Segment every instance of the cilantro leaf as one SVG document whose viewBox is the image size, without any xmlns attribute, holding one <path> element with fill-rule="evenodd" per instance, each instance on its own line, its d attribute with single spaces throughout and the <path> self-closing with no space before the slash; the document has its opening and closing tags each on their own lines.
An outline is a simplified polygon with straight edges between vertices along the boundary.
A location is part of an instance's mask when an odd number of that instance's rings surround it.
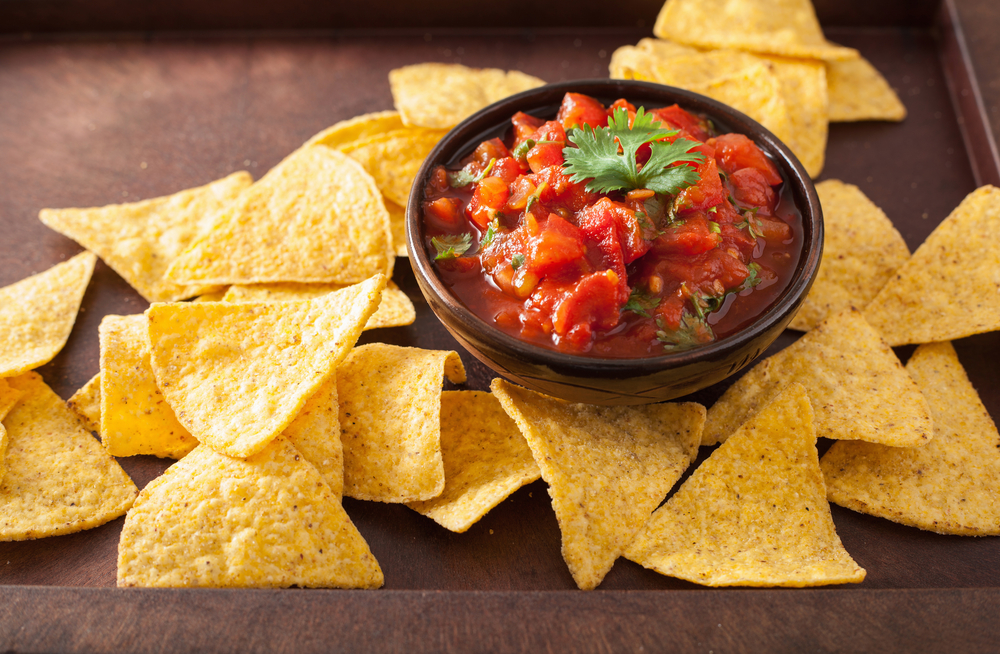
<svg viewBox="0 0 1000 654">
<path fill-rule="evenodd" d="M 743 290 L 754 288 L 762 281 L 760 274 L 761 266 L 755 262 L 751 262 L 748 266 L 749 271 L 749 275 L 744 281 L 740 289 Z"/>
<path fill-rule="evenodd" d="M 665 194 L 675 194 L 685 187 L 696 183 L 699 179 L 696 169 L 691 164 L 700 164 L 704 159 L 704 154 L 688 151 L 698 143 L 684 139 L 678 139 L 673 143 L 667 143 L 659 140 L 679 132 L 654 125 L 654 116 L 640 107 L 636 113 L 631 129 L 628 124 L 628 111 L 620 106 L 615 110 L 606 127 L 593 128 L 589 125 L 571 130 L 567 138 L 576 148 L 568 146 L 563 150 L 565 171 L 575 183 L 587 181 L 586 187 L 588 191 L 605 193 L 616 190 L 646 188 Z M 640 147 L 648 142 L 651 149 L 651 157 L 640 169 L 635 157 Z"/>
<path fill-rule="evenodd" d="M 525 260 L 525 254 L 518 253 L 512 257 L 511 262 L 512 269 L 516 271 L 524 264 Z"/>
<path fill-rule="evenodd" d="M 679 351 L 715 340 L 715 335 L 711 328 L 704 320 L 688 312 L 683 312 L 678 330 L 667 330 L 661 319 L 657 319 L 657 325 L 660 329 L 656 333 L 656 337 L 663 345 L 666 351 Z"/>
<path fill-rule="evenodd" d="M 754 212 L 746 211 L 744 215 L 745 220 L 735 224 L 737 228 L 742 229 L 746 228 L 750 237 L 755 240 L 763 237 L 762 227 L 758 219 L 755 217 Z"/>
<path fill-rule="evenodd" d="M 431 238 L 431 243 L 437 251 L 436 260 L 444 260 L 458 258 L 470 248 L 472 240 L 472 236 L 469 232 L 458 235 L 446 235 Z"/>
<path fill-rule="evenodd" d="M 486 168 L 476 175 L 472 174 L 467 167 L 455 172 L 448 172 L 447 174 L 449 185 L 454 188 L 461 188 L 480 181 L 488 175 L 496 162 L 496 158 L 492 158 Z"/>
<path fill-rule="evenodd" d="M 642 288 L 634 287 L 631 292 L 628 300 L 622 308 L 620 312 L 631 311 L 640 316 L 648 318 L 651 317 L 649 312 L 656 308 L 661 301 L 661 298 L 652 296 L 641 289 Z"/>
<path fill-rule="evenodd" d="M 500 229 L 499 220 L 502 216 L 502 213 L 497 212 L 489 224 L 487 230 L 480 241 L 479 249 L 484 249 L 492 243 Z"/>
</svg>

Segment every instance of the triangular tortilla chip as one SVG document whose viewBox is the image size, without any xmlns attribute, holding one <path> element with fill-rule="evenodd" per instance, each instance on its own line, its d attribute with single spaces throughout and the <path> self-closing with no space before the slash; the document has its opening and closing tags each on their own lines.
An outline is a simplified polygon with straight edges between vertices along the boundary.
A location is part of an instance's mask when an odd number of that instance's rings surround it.
<svg viewBox="0 0 1000 654">
<path fill-rule="evenodd" d="M 0 420 L 1 422 L 23 395 L 21 391 L 11 386 L 2 378 L 0 378 Z M 6 455 L 9 439 L 5 428 L 0 421 L 0 480 L 1 482 L 6 471 Z"/>
<path fill-rule="evenodd" d="M 291 281 L 312 282 L 355 283 L 379 273 L 391 276 L 394 258 L 389 218 L 374 180 L 356 161 L 331 148 L 310 147 L 297 150 L 242 193 L 220 216 L 208 234 L 178 257 L 167 272 L 167 279 L 180 284 L 241 284 Z"/>
<path fill-rule="evenodd" d="M 432 499 L 442 492 L 445 482 L 440 440 L 441 386 L 445 375 L 454 383 L 465 382 L 465 372 L 457 352 L 426 350 L 374 343 L 355 348 L 337 370 L 337 378 L 344 459 L 344 495 L 358 499 L 386 502 L 409 502 Z"/>
<path fill-rule="evenodd" d="M 206 287 L 178 285 L 165 279 L 167 269 L 179 255 L 210 228 L 220 211 L 254 181 L 248 172 L 238 172 L 204 186 L 183 191 L 175 194 L 134 203 L 83 209 L 43 209 L 38 216 L 44 224 L 76 241 L 99 256 L 149 302 L 181 300 L 205 292 Z"/>
<path fill-rule="evenodd" d="M 791 149 L 811 177 L 817 177 L 823 169 L 828 133 L 828 102 L 826 70 L 821 62 L 799 59 L 788 59 L 780 57 L 764 57 L 771 63 L 773 72 L 779 81 L 782 95 L 787 105 L 790 129 L 787 137 L 777 134 Z"/>
<path fill-rule="evenodd" d="M 109 315 L 104 317 L 99 327 L 100 347 L 100 432 L 102 443 L 113 456 L 151 455 L 179 459 L 195 448 L 199 443 L 179 422 L 157 385 L 151 365 L 147 317 L 142 314 L 126 316 Z"/>
<path fill-rule="evenodd" d="M 101 380 L 100 373 L 97 373 L 82 387 L 75 392 L 67 402 L 68 407 L 76 414 L 82 424 L 87 430 L 99 434 L 101 417 Z"/>
<path fill-rule="evenodd" d="M 639 406 L 598 406 L 570 403 L 521 388 L 496 378 L 490 387 L 523 433 L 547 484 L 562 535 L 562 554 L 579 588 L 589 590 L 596 588 L 635 535 L 696 456 L 706 411 L 697 403 L 654 404 Z"/>
<path fill-rule="evenodd" d="M 807 331 L 827 317 L 851 306 L 864 306 L 878 293 L 899 266 L 909 258 L 910 254 L 904 240 L 888 218 L 858 187 L 835 180 L 826 180 L 815 185 L 823 209 L 825 230 L 822 262 L 814 284 L 797 314 L 789 324 L 789 328 Z"/>
<path fill-rule="evenodd" d="M 830 501 L 853 510 L 939 533 L 980 536 L 1000 534 L 1000 504 L 997 500 L 997 490 L 1000 485 L 1000 437 L 996 426 L 967 377 L 951 343 L 926 344 L 917 348 L 906 367 L 928 400 L 934 421 L 934 437 L 927 445 L 917 448 L 895 448 L 866 443 L 836 442 L 821 460 Z"/>
<path fill-rule="evenodd" d="M 819 465 L 810 402 L 803 387 L 793 384 L 748 422 L 701 464 L 664 506 L 657 510 L 625 552 L 626 558 L 663 574 L 709 586 L 784 586 L 798 587 L 861 582 L 866 575 L 843 547 L 834 526 Z"/>
<path fill-rule="evenodd" d="M 477 111 L 508 96 L 544 85 L 544 81 L 516 70 L 508 71 L 493 68 L 475 69 L 456 64 L 422 63 L 391 70 L 389 74 L 389 80 L 395 107 L 400 113 L 404 124 L 430 128 L 449 129 Z"/>
<path fill-rule="evenodd" d="M 295 419 L 283 432 L 283 436 L 301 453 L 304 458 L 315 466 L 339 501 L 343 493 L 344 461 L 340 433 L 338 393 L 335 376 L 331 376 L 305 404 Z"/>
<path fill-rule="evenodd" d="M 374 311 L 386 279 L 379 274 L 366 282 L 310 301 L 281 303 L 192 303 L 154 304 L 147 312 L 151 345 L 151 363 L 159 386 L 181 424 L 201 442 L 230 456 L 247 457 L 260 451 L 290 424 L 307 400 L 317 392 L 357 340 L 366 321 Z"/>
<path fill-rule="evenodd" d="M 409 507 L 454 532 L 463 533 L 516 490 L 540 478 L 540 472 L 531 451 L 517 426 L 492 394 L 479 391 L 448 391 L 441 394 L 441 446 L 445 477 L 445 489 L 439 496 L 431 500 L 409 503 Z"/>
<path fill-rule="evenodd" d="M 397 204 L 386 198 L 382 198 L 390 218 L 390 224 L 396 257 L 408 257 L 405 223 L 405 207 Z"/>
<path fill-rule="evenodd" d="M 404 127 L 404 122 L 397 111 L 383 111 L 360 115 L 347 120 L 341 121 L 311 137 L 302 147 L 307 147 L 318 144 L 337 149 L 345 145 Z"/>
<path fill-rule="evenodd" d="M 31 372 L 8 379 L 8 384 L 25 394 L 3 420 L 9 440 L 6 458 L 7 471 L 0 485 L 0 541 L 27 540 L 71 533 L 99 526 L 125 513 L 137 496 L 138 490 L 120 466 L 94 438 L 86 432 L 62 400 L 45 384 L 37 373 Z"/>
<path fill-rule="evenodd" d="M 723 441 L 762 407 L 768 404 L 783 386 L 798 381 L 807 389 L 815 414 L 815 428 L 819 436 L 832 439 L 868 441 L 899 447 L 924 445 L 932 437 L 932 422 L 926 401 L 893 352 L 864 320 L 859 312 L 852 307 L 827 319 L 790 346 L 758 364 L 734 383 L 708 411 L 703 444 L 708 445 Z"/>
<path fill-rule="evenodd" d="M 328 293 L 346 288 L 346 286 L 337 284 L 310 284 L 290 282 L 282 283 L 231 286 L 222 299 L 228 302 L 262 302 L 307 300 L 322 296 Z M 383 291 L 378 308 L 365 325 L 364 330 L 379 328 L 402 326 L 411 324 L 416 320 L 415 308 L 406 294 L 394 282 L 389 281 Z"/>
<path fill-rule="evenodd" d="M 390 200 L 400 206 L 406 206 L 415 176 L 426 157 L 448 131 L 443 129 L 431 129 L 420 127 L 404 127 L 341 146 L 340 150 L 357 161 L 371 174 L 382 193 Z"/>
<path fill-rule="evenodd" d="M 673 40 L 686 45 L 710 48 L 731 48 L 784 56 L 833 60 L 849 60 L 859 56 L 856 50 L 835 45 L 825 40 L 810 0 L 667 0 L 658 15 L 652 31 L 657 37 Z"/>
<path fill-rule="evenodd" d="M 91 252 L 83 252 L 45 271 L 0 289 L 0 378 L 14 376 L 48 363 L 64 346 L 74 325 L 82 299 L 90 280 L 97 258 Z"/>
<path fill-rule="evenodd" d="M 890 346 L 951 340 L 1000 329 L 1000 188 L 984 186 L 971 193 L 927 238 L 908 261 L 902 266 L 864 310 L 865 317 Z"/>
<path fill-rule="evenodd" d="M 259 453 L 244 460 L 227 457 L 202 445 L 144 488 L 125 521 L 119 546 L 117 582 L 119 586 L 167 587 L 312 587 L 377 588 L 383 584 L 383 574 L 369 547 L 316 469 L 285 438 L 279 438 Z"/>
<path fill-rule="evenodd" d="M 860 57 L 851 60 L 826 62 L 829 99 L 829 114 L 831 122 L 842 122 L 872 120 L 902 121 L 906 116 L 906 108 L 890 85 L 874 66 L 864 58 Z"/>
</svg>

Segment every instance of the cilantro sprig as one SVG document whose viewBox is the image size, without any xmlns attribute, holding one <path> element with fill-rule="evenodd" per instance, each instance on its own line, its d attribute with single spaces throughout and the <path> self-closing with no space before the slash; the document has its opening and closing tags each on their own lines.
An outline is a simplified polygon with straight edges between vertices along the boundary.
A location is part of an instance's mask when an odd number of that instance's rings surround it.
<svg viewBox="0 0 1000 654">
<path fill-rule="evenodd" d="M 630 129 L 627 109 L 620 107 L 615 110 L 606 127 L 593 128 L 589 125 L 569 131 L 568 140 L 578 147 L 564 147 L 565 171 L 575 183 L 587 181 L 586 190 L 593 192 L 607 193 L 612 191 L 646 188 L 658 193 L 673 195 L 686 187 L 697 183 L 699 178 L 695 166 L 704 161 L 704 154 L 689 151 L 699 143 L 681 138 L 669 143 L 659 140 L 678 134 L 677 130 L 666 129 L 654 124 L 654 115 L 646 113 L 642 106 L 638 109 Z M 640 167 L 635 158 L 639 148 L 648 143 L 651 148 L 651 155 L 648 161 Z"/>
<path fill-rule="evenodd" d="M 648 318 L 651 317 L 650 312 L 654 310 L 661 302 L 661 298 L 649 294 L 639 287 L 635 287 L 631 291 L 628 301 L 622 307 L 620 312 L 631 311 L 640 316 Z"/>
<path fill-rule="evenodd" d="M 474 174 L 470 171 L 468 166 L 458 171 L 447 173 L 449 185 L 454 188 L 462 188 L 471 184 L 480 182 L 489 174 L 496 162 L 496 158 L 492 158 L 485 169 L 478 174 Z"/>
<path fill-rule="evenodd" d="M 465 233 L 456 235 L 444 235 L 431 238 L 431 243 L 437 251 L 436 260 L 445 260 L 458 258 L 462 255 L 471 247 L 472 237 L 471 233 Z"/>
</svg>

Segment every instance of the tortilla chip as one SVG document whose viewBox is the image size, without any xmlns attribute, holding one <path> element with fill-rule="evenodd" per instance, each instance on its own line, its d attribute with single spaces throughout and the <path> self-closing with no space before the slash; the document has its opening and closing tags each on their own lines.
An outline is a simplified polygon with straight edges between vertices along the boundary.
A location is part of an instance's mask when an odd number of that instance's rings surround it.
<svg viewBox="0 0 1000 654">
<path fill-rule="evenodd" d="M 679 56 L 695 54 L 704 51 L 699 49 L 677 43 L 666 39 L 656 38 L 643 38 L 635 45 L 639 49 L 654 55 L 661 59 L 667 59 Z"/>
<path fill-rule="evenodd" d="M 821 460 L 830 501 L 853 510 L 943 534 L 982 536 L 1000 534 L 1000 505 L 996 500 L 1000 477 L 1000 434 L 962 367 L 952 345 L 946 342 L 918 346 L 906 367 L 928 400 L 934 421 L 934 437 L 926 446 L 915 448 L 894 448 L 865 443 L 836 442 Z"/>
<path fill-rule="evenodd" d="M 0 378 L 0 421 L 6 416 L 23 395 L 23 393 L 15 388 L 11 387 L 3 378 Z M 9 441 L 6 430 L 2 423 L 0 422 L 0 480 L 1 482 L 6 471 L 6 452 Z"/>
<path fill-rule="evenodd" d="M 67 340 L 75 322 L 83 296 L 89 283 L 97 258 L 91 252 L 83 252 L 70 259 L 47 270 L 0 289 L 0 378 L 15 376 L 48 363 L 60 352 Z"/>
<path fill-rule="evenodd" d="M 782 94 L 787 104 L 790 129 L 787 137 L 775 134 L 784 141 L 799 159 L 808 174 L 812 177 L 817 177 L 823 169 L 828 132 L 828 103 L 826 70 L 822 63 L 814 61 L 767 57 L 780 84 Z"/>
<path fill-rule="evenodd" d="M 197 446 L 198 442 L 178 421 L 157 385 L 150 362 L 150 349 L 146 315 L 139 314 L 127 316 L 106 315 L 100 325 L 100 432 L 102 443 L 113 456 L 151 455 L 177 459 L 182 458 Z"/>
<path fill-rule="evenodd" d="M 192 299 L 193 302 L 213 302 L 222 301 L 228 290 L 229 286 L 220 286 L 214 288 L 218 289 L 200 295 Z"/>
<path fill-rule="evenodd" d="M 362 281 L 379 272 L 391 277 L 394 257 L 388 215 L 374 181 L 355 160 L 331 148 L 311 147 L 297 150 L 238 196 L 220 216 L 208 234 L 178 257 L 167 271 L 167 279 L 181 284 L 241 284 L 291 281 L 348 284 Z"/>
<path fill-rule="evenodd" d="M 971 193 L 927 238 L 908 261 L 899 268 L 864 311 L 866 318 L 891 346 L 950 340 L 1000 329 L 1000 190 L 992 186 L 984 186 Z"/>
<path fill-rule="evenodd" d="M 45 384 L 37 373 L 30 372 L 7 380 L 8 384 L 25 395 L 3 420 L 9 440 L 6 458 L 7 471 L 0 485 L 0 541 L 28 540 L 71 533 L 99 526 L 125 513 L 135 500 L 138 490 L 118 464 L 96 440 L 85 431 L 63 401 Z"/>
<path fill-rule="evenodd" d="M 816 185 L 824 216 L 825 232 L 822 262 L 815 282 L 799 311 L 788 326 L 793 329 L 807 331 L 827 317 L 852 305 L 862 306 L 868 303 L 888 281 L 894 271 L 908 259 L 910 254 L 905 242 L 886 215 L 855 186 L 836 180 L 826 180 Z"/>
<path fill-rule="evenodd" d="M 666 575 L 709 586 L 785 586 L 798 587 L 862 582 L 866 574 L 845 550 L 835 530 L 820 469 L 809 399 L 801 386 L 793 383 L 702 463 L 664 506 L 656 511 L 624 553 L 628 559 Z"/>
<path fill-rule="evenodd" d="M 258 453 L 290 424 L 308 399 L 316 393 L 357 340 L 363 325 L 374 311 L 386 279 L 379 274 L 366 282 L 310 301 L 291 303 L 193 303 L 153 304 L 147 312 L 151 345 L 151 363 L 159 386 L 181 424 L 201 442 L 230 456 L 245 457 Z"/>
<path fill-rule="evenodd" d="M 826 62 L 829 100 L 829 117 L 831 122 L 846 122 L 868 120 L 902 121 L 906 116 L 906 108 L 890 85 L 872 64 L 862 57 L 847 61 Z"/>
<path fill-rule="evenodd" d="M 408 257 L 405 222 L 405 206 L 401 206 L 384 197 L 383 198 L 384 203 L 390 218 L 390 224 L 396 257 Z"/>
<path fill-rule="evenodd" d="M 67 402 L 68 407 L 76 414 L 84 428 L 99 435 L 101 416 L 101 380 L 100 373 L 97 373 L 82 387 L 75 392 Z"/>
<path fill-rule="evenodd" d="M 373 136 L 367 139 L 342 146 L 340 150 L 360 163 L 372 176 L 381 192 L 390 200 L 400 206 L 406 206 L 414 179 L 425 158 L 447 132 L 447 130 L 411 127 L 404 128 Z"/>
<path fill-rule="evenodd" d="M 516 490 L 540 478 L 540 471 L 525 440 L 517 426 L 492 394 L 479 391 L 448 391 L 441 394 L 441 449 L 444 463 L 445 489 L 439 496 L 428 501 L 408 503 L 409 507 L 454 532 L 463 533 Z"/>
<path fill-rule="evenodd" d="M 344 494 L 349 497 L 374 501 L 404 503 L 431 499 L 441 494 L 445 486 L 445 475 L 440 443 L 441 421 L 440 417 L 442 376 L 446 376 L 454 383 L 465 382 L 465 372 L 457 352 L 426 350 L 375 343 L 355 348 L 336 371 L 340 405 L 341 438 L 344 452 Z"/>
<path fill-rule="evenodd" d="M 362 115 L 343 121 L 339 122 L 315 135 L 306 142 L 303 147 L 307 147 L 318 144 L 337 149 L 343 146 L 394 130 L 402 129 L 405 125 L 399 113 L 395 111 L 381 111 Z"/>
<path fill-rule="evenodd" d="M 365 541 L 317 470 L 283 437 L 246 460 L 229 458 L 202 445 L 144 488 L 125 521 L 118 552 L 118 586 L 171 587 L 310 587 L 377 588 L 383 584 L 383 573 Z"/>
<path fill-rule="evenodd" d="M 490 385 L 503 407 L 519 426 L 548 485 L 562 536 L 562 554 L 578 587 L 587 591 L 597 587 L 629 543 L 696 456 L 705 416 L 704 407 L 695 403 L 653 404 L 638 406 L 599 406 L 570 403 L 524 389 L 497 378 Z"/>
<path fill-rule="evenodd" d="M 293 301 L 312 299 L 347 287 L 336 284 L 307 284 L 290 282 L 284 283 L 249 285 L 232 285 L 222 300 L 229 302 L 260 302 Z M 383 291 L 380 303 L 377 309 L 365 325 L 364 330 L 379 328 L 402 326 L 412 324 L 415 320 L 415 309 L 408 297 L 394 282 L 389 281 Z"/>
<path fill-rule="evenodd" d="M 668 0 L 661 9 L 652 30 L 657 37 L 673 40 L 681 44 L 709 48 L 730 48 L 777 55 L 838 61 L 853 59 L 859 56 L 856 50 L 835 45 L 825 40 L 810 0 Z"/>
<path fill-rule="evenodd" d="M 807 389 L 815 414 L 815 426 L 818 436 L 841 440 L 860 440 L 898 447 L 923 446 L 932 436 L 932 422 L 926 401 L 895 355 L 854 307 L 829 317 L 787 348 L 758 364 L 733 384 L 709 410 L 702 444 L 710 445 L 722 441 L 773 399 L 783 387 L 792 382 L 799 382 Z"/>
<path fill-rule="evenodd" d="M 207 232 L 220 212 L 254 181 L 248 172 L 238 172 L 204 186 L 140 202 L 85 209 L 43 209 L 38 216 L 44 224 L 76 241 L 96 254 L 148 301 L 174 301 L 194 296 L 207 291 L 205 287 L 179 285 L 167 280 L 164 275 L 172 262 L 195 241 Z"/>
<path fill-rule="evenodd" d="M 456 64 L 423 63 L 390 70 L 389 79 L 395 107 L 400 113 L 404 124 L 430 128 L 449 129 L 486 106 L 514 94 L 544 85 L 544 81 L 516 70 L 506 72 L 493 68 L 475 69 Z"/>
<path fill-rule="evenodd" d="M 336 380 L 335 376 L 331 376 L 305 404 L 295 419 L 282 434 L 299 451 L 306 460 L 314 465 L 329 486 L 338 501 L 343 497 L 343 450 L 340 438 L 339 407 Z"/>
</svg>

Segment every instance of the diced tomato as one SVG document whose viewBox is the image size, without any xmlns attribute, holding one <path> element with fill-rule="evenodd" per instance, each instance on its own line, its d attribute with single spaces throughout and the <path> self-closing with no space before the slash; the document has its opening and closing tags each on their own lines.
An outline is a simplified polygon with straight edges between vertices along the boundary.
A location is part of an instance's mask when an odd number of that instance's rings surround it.
<svg viewBox="0 0 1000 654">
<path fill-rule="evenodd" d="M 792 231 L 790 226 L 779 219 L 761 216 L 757 218 L 763 236 L 769 243 L 780 243 L 785 242 L 792 238 Z"/>
<path fill-rule="evenodd" d="M 698 212 L 704 212 L 713 207 L 720 204 L 726 200 L 728 194 L 721 181 L 715 159 L 706 159 L 697 169 L 700 179 L 696 185 L 685 188 L 678 196 L 676 202 L 680 213 L 691 211 Z"/>
<path fill-rule="evenodd" d="M 505 157 L 497 160 L 490 172 L 490 175 L 502 179 L 506 184 L 511 185 L 522 173 L 527 172 L 515 158 L 511 157 Z"/>
<path fill-rule="evenodd" d="M 709 144 L 715 147 L 717 160 L 720 168 L 728 174 L 732 174 L 743 168 L 754 168 L 762 173 L 768 185 L 774 186 L 782 183 L 781 177 L 776 167 L 758 147 L 746 135 L 730 133 L 708 140 Z"/>
<path fill-rule="evenodd" d="M 460 228 L 463 223 L 462 212 L 462 201 L 457 198 L 442 197 L 436 200 L 424 203 L 424 212 L 429 222 L 438 229 L 448 231 L 452 231 Z"/>
<path fill-rule="evenodd" d="M 541 277 L 561 272 L 568 267 L 575 271 L 586 250 L 581 233 L 579 229 L 556 214 L 550 214 L 539 236 L 529 242 L 527 260 L 527 265 Z"/>
<path fill-rule="evenodd" d="M 593 128 L 601 127 L 607 125 L 607 114 L 603 105 L 595 99 L 585 95 L 576 93 L 567 93 L 564 97 L 556 118 L 565 129 L 587 125 Z"/>
<path fill-rule="evenodd" d="M 746 206 L 759 208 L 759 213 L 765 215 L 773 215 L 776 199 L 775 191 L 768 183 L 764 175 L 758 169 L 749 167 L 740 169 L 729 175 L 729 179 L 734 189 L 733 194 L 736 200 Z"/>
<path fill-rule="evenodd" d="M 585 275 L 556 307 L 553 322 L 556 333 L 565 336 L 580 325 L 586 328 L 569 339 L 573 342 L 589 345 L 591 331 L 596 330 L 609 330 L 617 324 L 621 307 L 624 303 L 619 297 L 620 280 L 614 271 L 606 270 Z M 585 335 L 586 340 L 580 339 Z"/>
<path fill-rule="evenodd" d="M 566 143 L 567 139 L 565 130 L 562 124 L 557 121 L 548 121 L 539 128 L 531 138 L 537 142 L 544 141 L 552 141 L 557 143 L 562 147 Z"/>
<path fill-rule="evenodd" d="M 515 141 L 515 145 L 532 136 L 538 128 L 544 124 L 545 120 L 530 115 L 523 112 L 518 112 L 511 118 L 514 131 Z"/>
<path fill-rule="evenodd" d="M 481 164 L 486 165 L 492 160 L 511 156 L 510 152 L 504 144 L 499 138 L 494 138 L 483 142 L 475 149 L 472 156 L 473 160 Z"/>
<path fill-rule="evenodd" d="M 685 219 L 682 225 L 669 228 L 652 243 L 652 250 L 657 256 L 679 254 L 689 256 L 697 255 L 715 248 L 722 242 L 722 235 L 712 230 L 707 216 L 703 213 L 698 213 Z"/>
<path fill-rule="evenodd" d="M 682 130 L 695 139 L 702 141 L 706 141 L 709 137 L 707 130 L 703 127 L 702 122 L 694 116 L 680 107 L 676 104 L 666 107 L 658 109 L 654 109 L 649 112 L 657 117 L 663 122 L 674 128 Z"/>
<path fill-rule="evenodd" d="M 485 229 L 492 220 L 498 210 L 503 208 L 506 204 L 510 194 L 507 184 L 501 179 L 497 177 L 486 177 L 476 185 L 476 189 L 470 202 L 467 211 L 469 219 L 479 228 Z"/>
<path fill-rule="evenodd" d="M 537 173 L 548 167 L 558 166 L 562 166 L 564 160 L 562 151 L 564 147 L 560 144 L 546 143 L 540 143 L 531 148 L 527 155 L 527 160 L 529 167 L 533 173 Z"/>
</svg>

